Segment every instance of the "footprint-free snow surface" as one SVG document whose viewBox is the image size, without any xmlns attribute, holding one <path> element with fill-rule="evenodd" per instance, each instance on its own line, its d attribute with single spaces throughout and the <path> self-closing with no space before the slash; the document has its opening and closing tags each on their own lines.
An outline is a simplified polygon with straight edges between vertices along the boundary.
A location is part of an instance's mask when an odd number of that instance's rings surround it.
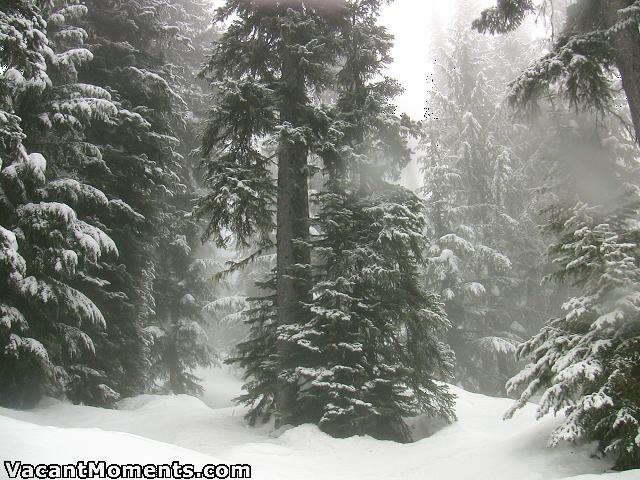
<svg viewBox="0 0 640 480">
<path fill-rule="evenodd" d="M 293 480 L 371 480 L 546 480 L 572 478 L 576 480 L 619 480 L 640 479 L 640 471 L 608 473 L 610 462 L 593 457 L 593 446 L 546 448 L 547 437 L 560 420 L 551 418 L 536 422 L 534 418 L 535 405 L 530 405 L 509 422 L 501 418 L 511 401 L 472 394 L 456 388 L 458 421 L 449 427 L 425 422 L 416 424 L 416 432 L 427 437 L 412 444 L 404 445 L 367 438 L 333 439 L 309 424 L 275 435 L 269 428 L 253 429 L 243 422 L 244 409 L 233 406 L 231 399 L 239 393 L 240 381 L 227 371 L 217 369 L 205 372 L 206 392 L 201 399 L 188 396 L 142 396 L 121 401 L 118 410 L 107 410 L 48 400 L 30 412 L 0 409 L 0 478 L 8 478 L 2 466 L 5 460 L 19 460 L 30 463 L 73 463 L 80 460 L 104 460 L 110 463 L 170 463 L 175 460 L 201 466 L 209 463 L 250 464 L 254 479 Z"/>
</svg>

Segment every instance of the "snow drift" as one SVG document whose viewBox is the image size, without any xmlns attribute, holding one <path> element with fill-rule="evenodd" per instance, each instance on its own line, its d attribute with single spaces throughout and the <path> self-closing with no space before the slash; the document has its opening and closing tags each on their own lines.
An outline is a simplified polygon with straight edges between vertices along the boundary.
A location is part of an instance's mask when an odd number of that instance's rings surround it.
<svg viewBox="0 0 640 480">
<path fill-rule="evenodd" d="M 232 406 L 230 400 L 238 391 L 240 383 L 227 372 L 214 369 L 206 375 L 207 392 L 202 400 L 187 396 L 142 396 L 121 401 L 118 410 L 106 410 L 49 400 L 30 412 L 0 409 L 0 460 L 20 460 L 33 463 L 71 463 L 80 460 L 103 460 L 113 463 L 166 463 L 175 460 L 200 466 L 209 463 L 249 463 L 255 479 L 308 480 L 340 479 L 439 480 L 546 480 L 571 478 L 575 480 L 621 480 L 640 479 L 640 471 L 607 474 L 611 462 L 593 457 L 593 447 L 565 445 L 552 449 L 546 448 L 548 436 L 561 420 L 551 418 L 538 422 L 534 420 L 535 405 L 529 405 L 515 419 L 506 422 L 500 419 L 512 401 L 473 394 L 455 388 L 459 421 L 449 427 L 426 421 L 414 423 L 416 434 L 431 436 L 407 445 L 361 437 L 340 440 L 331 438 L 310 424 L 290 429 L 276 437 L 269 428 L 255 429 L 247 427 L 243 420 L 244 409 Z M 1 471 L 0 478 L 6 478 L 6 472 Z"/>
</svg>

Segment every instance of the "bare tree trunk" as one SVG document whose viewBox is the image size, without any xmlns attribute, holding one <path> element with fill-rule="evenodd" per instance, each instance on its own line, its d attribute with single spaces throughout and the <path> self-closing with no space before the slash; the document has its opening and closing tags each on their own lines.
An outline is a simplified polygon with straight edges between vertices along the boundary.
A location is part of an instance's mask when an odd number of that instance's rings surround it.
<svg viewBox="0 0 640 480">
<path fill-rule="evenodd" d="M 277 282 L 276 293 L 279 325 L 284 325 L 300 322 L 304 314 L 301 303 L 310 301 L 311 282 L 309 266 L 311 262 L 310 248 L 308 244 L 309 238 L 308 150 L 303 142 L 289 138 L 280 139 L 278 155 L 277 243 Z M 280 111 L 281 123 L 287 123 L 294 128 L 303 124 L 302 108 L 307 102 L 305 78 L 299 71 L 297 59 L 292 54 L 284 54 L 281 79 L 286 82 L 284 97 Z M 277 426 L 296 421 L 291 415 L 296 399 L 297 386 L 280 381 L 275 400 L 278 413 Z M 287 359 L 288 342 L 278 342 L 278 354 Z"/>
<path fill-rule="evenodd" d="M 640 33 L 637 27 L 630 27 L 615 34 L 611 40 L 616 53 L 616 64 L 621 76 L 623 88 L 626 95 L 630 110 L 636 138 L 636 142 L 640 143 Z M 618 19 L 618 11 L 631 5 L 634 0 L 604 0 L 608 26 L 614 25 Z"/>
</svg>

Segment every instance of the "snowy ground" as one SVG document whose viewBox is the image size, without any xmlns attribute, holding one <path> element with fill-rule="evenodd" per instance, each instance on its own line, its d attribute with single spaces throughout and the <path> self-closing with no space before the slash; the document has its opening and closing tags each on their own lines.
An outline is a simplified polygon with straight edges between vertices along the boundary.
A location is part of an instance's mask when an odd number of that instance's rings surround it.
<svg viewBox="0 0 640 480">
<path fill-rule="evenodd" d="M 552 418 L 535 423 L 532 405 L 514 419 L 504 423 L 501 418 L 511 401 L 471 394 L 457 389 L 459 422 L 436 431 L 429 438 L 407 445 L 377 441 L 370 438 L 332 439 L 312 426 L 302 426 L 286 431 L 277 439 L 266 429 L 251 429 L 243 423 L 243 409 L 233 406 L 230 399 L 239 392 L 240 382 L 226 371 L 214 370 L 206 373 L 206 392 L 202 399 L 185 396 L 143 396 L 122 401 L 119 410 L 106 410 L 80 406 L 49 400 L 36 409 L 28 412 L 0 409 L 0 466 L 6 459 L 34 463 L 71 463 L 81 460 L 101 459 L 113 463 L 169 463 L 174 460 L 199 465 L 210 463 L 249 463 L 252 467 L 253 478 L 280 480 L 367 479 L 414 480 L 546 480 L 570 478 L 577 480 L 621 480 L 640 479 L 640 470 L 618 474 L 605 474 L 611 464 L 591 457 L 591 448 L 566 446 L 551 450 L 545 448 L 546 438 L 558 421 Z M 4 469 L 0 468 L 0 478 L 7 478 Z"/>
</svg>

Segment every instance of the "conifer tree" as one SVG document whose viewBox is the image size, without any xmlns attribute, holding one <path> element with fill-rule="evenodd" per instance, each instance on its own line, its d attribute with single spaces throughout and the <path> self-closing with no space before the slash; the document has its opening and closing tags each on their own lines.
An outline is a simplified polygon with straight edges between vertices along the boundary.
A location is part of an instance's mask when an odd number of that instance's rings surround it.
<svg viewBox="0 0 640 480">
<path fill-rule="evenodd" d="M 165 61 L 160 72 L 180 100 L 171 104 L 177 118 L 166 128 L 181 142 L 176 147 L 176 161 L 171 170 L 179 185 L 171 187 L 171 196 L 165 201 L 159 216 L 158 243 L 154 289 L 156 313 L 152 327 L 146 330 L 153 333 L 155 341 L 152 348 L 153 368 L 157 383 L 164 383 L 163 388 L 176 393 L 199 393 L 201 389 L 193 372 L 196 367 L 212 365 L 214 358 L 203 309 L 213 294 L 213 288 L 207 278 L 205 265 L 197 256 L 200 240 L 200 226 L 191 213 L 199 186 L 199 177 L 193 151 L 197 148 L 199 125 L 205 115 L 205 101 L 208 97 L 206 84 L 195 77 L 206 58 L 205 51 L 214 37 L 208 22 L 211 8 L 206 1 L 184 0 L 178 2 L 165 2 L 165 29 L 176 33 L 163 41 L 162 50 Z"/>
<path fill-rule="evenodd" d="M 320 197 L 323 207 L 315 222 L 320 232 L 316 245 L 319 262 L 313 301 L 309 305 L 310 319 L 307 323 L 289 326 L 282 332 L 295 347 L 293 358 L 286 359 L 289 374 L 300 384 L 298 407 L 304 419 L 319 424 L 320 428 L 335 436 L 344 437 L 366 433 L 377 438 L 407 441 L 412 439 L 403 418 L 421 414 L 453 420 L 453 397 L 439 381 L 448 379 L 452 369 L 453 357 L 439 339 L 449 325 L 436 295 L 426 292 L 418 280 L 425 243 L 421 200 L 406 189 L 389 184 L 381 184 L 369 195 L 324 192 Z"/>
<path fill-rule="evenodd" d="M 597 441 L 601 452 L 614 458 L 618 468 L 627 469 L 640 467 L 640 447 L 637 434 L 640 423 L 637 380 L 640 350 L 640 331 L 638 327 L 639 235 L 637 228 L 637 188 L 633 187 L 625 196 L 626 209 L 611 212 L 604 207 L 591 207 L 581 202 L 572 208 L 555 208 L 547 228 L 559 236 L 559 241 L 549 249 L 559 270 L 554 276 L 559 281 L 569 280 L 580 289 L 579 295 L 570 299 L 563 305 L 564 315 L 547 322 L 540 332 L 518 349 L 518 356 L 533 361 L 507 384 L 510 391 L 523 390 L 520 400 L 504 415 L 508 419 L 534 395 L 542 393 L 537 412 L 537 418 L 566 409 L 566 419 L 551 435 L 549 445 L 554 446 L 563 441 Z"/>
<path fill-rule="evenodd" d="M 192 229 L 189 243 L 186 235 L 173 232 L 165 241 L 172 242 L 165 245 L 161 244 L 161 256 L 158 262 L 158 270 L 162 272 L 155 280 L 154 289 L 156 293 L 156 309 L 157 315 L 154 321 L 147 329 L 154 339 L 151 350 L 152 374 L 156 382 L 163 390 L 178 394 L 194 394 L 203 392 L 193 372 L 196 368 L 210 366 L 214 361 L 214 351 L 210 345 L 211 341 L 206 331 L 206 321 L 203 310 L 206 304 L 205 299 L 209 298 L 212 292 L 206 280 L 206 271 L 191 255 L 196 246 L 197 229 Z M 184 226 L 173 222 L 177 232 L 186 230 Z"/>
<path fill-rule="evenodd" d="M 474 2 L 459 3 L 453 24 L 448 33 L 433 41 L 434 71 L 424 127 L 422 144 L 428 226 L 431 242 L 428 249 L 429 263 L 425 273 L 427 285 L 441 294 L 453 327 L 445 337 L 456 353 L 456 380 L 467 389 L 498 395 L 504 393 L 504 383 L 516 370 L 511 354 L 528 333 L 533 334 L 543 321 L 535 312 L 543 310 L 524 279 L 542 277 L 540 262 L 531 263 L 531 258 L 542 254 L 543 246 L 537 231 L 536 202 L 527 198 L 539 179 L 539 169 L 530 164 L 537 131 L 525 129 L 511 120 L 509 110 L 501 105 L 506 82 L 523 60 L 526 50 L 521 39 L 513 38 L 498 42 L 483 37 L 468 28 L 469 16 L 474 10 Z"/>
<path fill-rule="evenodd" d="M 72 400 L 106 405 L 117 399 L 117 394 L 107 385 L 103 374 L 91 368 L 96 343 L 106 326 L 103 314 L 86 293 L 91 291 L 90 285 L 102 281 L 94 274 L 102 255 L 116 257 L 118 251 L 113 241 L 98 227 L 86 221 L 67 203 L 83 209 L 90 205 L 106 206 L 108 201 L 101 191 L 64 175 L 59 152 L 41 144 L 49 159 L 38 153 L 27 153 L 35 126 L 31 117 L 35 112 L 46 127 L 53 128 L 53 121 L 70 136 L 81 135 L 82 117 L 78 118 L 78 103 L 87 102 L 82 109 L 85 116 L 110 114 L 113 107 L 97 88 L 73 85 L 75 69 L 91 55 L 83 48 L 64 50 L 72 44 L 81 45 L 85 32 L 64 24 L 67 16 L 73 18 L 86 11 L 74 5 L 59 6 L 49 2 L 21 2 L 3 9 L 0 25 L 7 30 L 3 33 L 2 64 L 7 66 L 1 80 L 3 118 L 1 187 L 2 275 L 0 338 L 0 381 L 0 403 L 19 407 L 32 406 L 43 394 L 68 395 Z M 45 28 L 45 18 L 55 27 L 56 36 Z M 92 102 L 81 95 L 94 94 Z M 53 180 L 46 177 L 46 171 L 52 171 Z"/>
<path fill-rule="evenodd" d="M 578 109 L 593 109 L 600 113 L 609 112 L 615 103 L 614 68 L 619 72 L 634 126 L 636 142 L 640 142 L 640 35 L 638 28 L 640 17 L 640 3 L 636 0 L 580 0 L 566 6 L 566 22 L 557 38 L 553 38 L 553 48 L 527 69 L 513 82 L 510 95 L 511 102 L 523 110 L 538 110 L 538 101 L 550 92 L 558 93 Z M 546 5 L 547 1 L 535 2 L 531 0 L 499 0 L 496 6 L 485 10 L 473 24 L 480 32 L 499 33 L 511 32 L 522 24 L 527 15 Z"/>
<path fill-rule="evenodd" d="M 322 90 L 331 79 L 330 67 L 336 61 L 334 19 L 340 12 L 324 2 L 292 2 L 273 4 L 255 1 L 228 0 L 217 12 L 217 21 L 231 20 L 227 30 L 216 44 L 207 69 L 217 88 L 217 100 L 206 126 L 202 150 L 204 155 L 205 183 L 210 192 L 199 201 L 198 214 L 210 221 L 204 236 L 224 247 L 234 241 L 239 246 L 257 245 L 260 251 L 268 251 L 274 243 L 272 237 L 276 233 L 277 268 L 275 282 L 268 282 L 275 290 L 275 297 L 265 301 L 278 311 L 262 314 L 248 344 L 240 346 L 237 361 L 253 379 L 247 384 L 248 394 L 243 398 L 254 405 L 253 414 L 260 416 L 259 410 L 270 411 L 277 404 L 279 423 L 297 422 L 291 416 L 294 409 L 296 386 L 278 375 L 277 369 L 264 374 L 270 379 L 264 383 L 260 377 L 267 369 L 263 347 L 277 345 L 277 354 L 287 357 L 288 343 L 275 340 L 273 328 L 294 323 L 306 314 L 302 304 L 311 298 L 309 227 L 309 155 L 322 149 L 321 132 L 327 128 L 328 119 L 323 109 L 311 100 L 311 95 Z M 275 153 L 270 156 L 262 146 L 265 141 L 273 142 Z"/>
<path fill-rule="evenodd" d="M 579 117 L 569 117 L 557 107 L 553 117 L 557 122 L 554 135 L 550 135 L 554 165 L 549 177 L 554 181 L 546 187 L 556 197 L 547 211 L 549 219 L 546 230 L 555 237 L 549 251 L 557 270 L 550 278 L 560 283 L 570 283 L 575 288 L 573 296 L 564 303 L 562 313 L 549 320 L 538 334 L 517 349 L 518 358 L 532 362 L 506 384 L 510 392 L 521 390 L 520 400 L 504 415 L 509 418 L 533 396 L 541 394 L 537 417 L 562 412 L 566 414 L 563 424 L 552 433 L 549 443 L 551 447 L 563 441 L 596 441 L 601 452 L 614 458 L 618 469 L 637 468 L 639 464 L 638 433 L 638 394 L 636 386 L 638 343 L 636 294 L 638 269 L 637 238 L 637 180 L 633 175 L 639 156 L 632 137 L 620 124 Z M 637 130 L 636 78 L 629 66 L 637 55 L 637 19 L 634 13 L 637 2 L 578 2 L 567 10 L 566 24 L 552 51 L 527 70 L 511 86 L 511 102 L 522 108 L 531 107 L 545 92 L 562 93 L 571 107 L 588 107 L 624 118 L 629 114 Z M 535 8 L 533 2 L 502 2 L 484 13 L 475 26 L 483 31 L 502 32 L 516 29 L 526 14 Z M 614 67 L 620 70 L 629 108 L 615 109 L 620 100 L 612 89 Z"/>
<path fill-rule="evenodd" d="M 109 122 L 94 122 L 86 132 L 86 140 L 97 146 L 98 153 L 95 160 L 84 163 L 78 170 L 89 182 L 102 190 L 110 199 L 108 223 L 111 235 L 119 248 L 121 261 L 116 267 L 104 269 L 105 279 L 111 284 L 109 289 L 101 289 L 103 310 L 109 321 L 108 331 L 97 353 L 99 362 L 116 390 L 125 396 L 146 392 L 151 386 L 148 343 L 143 328 L 152 322 L 154 316 L 153 281 L 153 267 L 155 235 L 153 224 L 156 220 L 153 200 L 161 187 L 165 173 L 158 161 L 164 158 L 159 142 L 169 140 L 159 136 L 151 117 L 153 110 L 147 106 L 155 93 L 166 88 L 166 82 L 144 69 L 144 62 L 151 57 L 144 39 L 151 40 L 151 32 L 145 30 L 144 38 L 140 33 L 152 17 L 141 15 L 142 3 L 112 2 L 85 2 L 88 12 L 79 25 L 89 34 L 87 41 L 94 59 L 78 70 L 79 82 L 98 86 L 110 93 L 112 102 L 116 105 L 117 115 Z M 141 25 L 132 20 L 135 15 Z"/>
<path fill-rule="evenodd" d="M 419 280 L 425 244 L 422 205 L 419 197 L 403 188 L 389 183 L 410 160 L 407 138 L 411 129 L 410 121 L 396 116 L 390 101 L 401 90 L 396 82 L 388 78 L 378 79 L 389 60 L 392 38 L 377 21 L 381 2 L 367 0 L 346 2 L 345 20 L 341 27 L 342 67 L 337 75 L 333 131 L 339 134 L 324 153 L 326 180 L 324 191 L 318 194 L 320 210 L 313 222 L 318 235 L 314 242 L 317 263 L 308 321 L 280 327 L 279 338 L 285 338 L 292 345 L 290 357 L 281 360 L 287 368 L 284 374 L 300 386 L 297 405 L 301 418 L 318 424 L 322 430 L 340 438 L 364 433 L 379 438 L 409 441 L 411 436 L 403 418 L 422 414 L 454 420 L 453 397 L 439 381 L 449 379 L 453 358 L 438 338 L 449 326 L 437 297 L 425 291 Z"/>
<path fill-rule="evenodd" d="M 94 170 L 88 174 L 113 201 L 111 233 L 120 248 L 122 264 L 117 268 L 110 270 L 108 280 L 119 293 L 106 299 L 106 314 L 114 319 L 103 346 L 101 359 L 118 390 L 128 395 L 166 386 L 167 372 L 171 371 L 181 378 L 173 383 L 179 391 L 198 389 L 191 383 L 190 370 L 193 365 L 210 361 L 202 331 L 199 307 L 204 304 L 207 287 L 194 257 L 197 227 L 185 214 L 189 211 L 194 185 L 185 142 L 181 141 L 180 132 L 186 132 L 186 102 L 179 94 L 188 88 L 176 80 L 178 66 L 168 63 L 167 57 L 175 58 L 176 45 L 188 46 L 193 32 L 188 31 L 182 2 L 175 6 L 166 1 L 147 0 L 140 2 L 85 2 L 90 12 L 84 20 L 94 60 L 79 72 L 81 81 L 97 85 L 110 92 L 118 110 L 117 118 L 106 124 L 94 124 L 87 137 L 98 146 L 106 169 L 99 174 Z"/>
</svg>

